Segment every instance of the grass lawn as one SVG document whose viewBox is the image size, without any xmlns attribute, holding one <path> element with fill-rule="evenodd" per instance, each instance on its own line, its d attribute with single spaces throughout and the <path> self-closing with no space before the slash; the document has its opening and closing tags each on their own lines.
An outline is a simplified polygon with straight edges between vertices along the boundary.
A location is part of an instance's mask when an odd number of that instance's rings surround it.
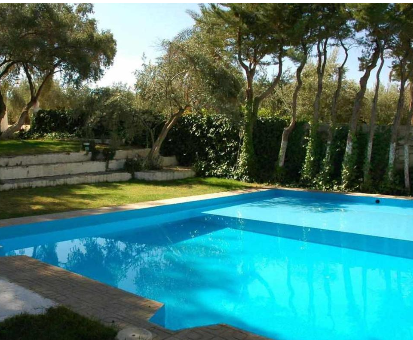
<svg viewBox="0 0 413 340">
<path fill-rule="evenodd" d="M 79 141 L 51 140 L 8 140 L 4 141 L 0 141 L 0 156 L 13 156 L 35 154 L 45 153 L 66 152 L 77 152 L 81 150 L 81 145 Z"/>
<path fill-rule="evenodd" d="M 97 321 L 86 318 L 64 307 L 49 308 L 45 314 L 36 315 L 22 314 L 6 319 L 0 323 L 0 339 L 9 340 L 21 340 L 25 339 L 48 340 L 114 340 L 116 336 L 117 332 L 114 328 L 106 326 Z"/>
<path fill-rule="evenodd" d="M 183 180 L 160 182 L 147 182 L 134 180 L 127 182 L 77 185 L 24 189 L 0 192 L 0 219 L 60 212 L 74 210 L 88 209 L 109 206 L 114 206 L 147 201 L 196 195 L 242 189 L 250 187 L 258 187 L 258 185 L 231 180 L 212 178 L 193 178 Z"/>
</svg>

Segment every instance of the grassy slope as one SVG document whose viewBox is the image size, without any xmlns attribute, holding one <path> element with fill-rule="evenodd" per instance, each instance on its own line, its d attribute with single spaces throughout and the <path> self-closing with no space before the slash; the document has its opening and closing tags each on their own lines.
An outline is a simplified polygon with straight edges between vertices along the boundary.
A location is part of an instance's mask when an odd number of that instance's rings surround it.
<svg viewBox="0 0 413 340">
<path fill-rule="evenodd" d="M 199 178 L 165 182 L 153 182 L 133 181 L 117 183 L 105 183 L 85 185 L 76 185 L 14 190 L 12 191 L 0 192 L 0 219 L 24 216 L 37 215 L 74 210 L 86 209 L 127 204 L 155 200 L 235 190 L 255 186 L 254 184 L 248 184 L 233 180 L 210 178 L 203 179 Z"/>
<path fill-rule="evenodd" d="M 80 151 L 81 146 L 79 141 L 48 140 L 9 140 L 5 141 L 0 141 L 0 156 L 13 156 L 33 154 L 47 153 L 62 152 L 76 152 Z"/>
</svg>

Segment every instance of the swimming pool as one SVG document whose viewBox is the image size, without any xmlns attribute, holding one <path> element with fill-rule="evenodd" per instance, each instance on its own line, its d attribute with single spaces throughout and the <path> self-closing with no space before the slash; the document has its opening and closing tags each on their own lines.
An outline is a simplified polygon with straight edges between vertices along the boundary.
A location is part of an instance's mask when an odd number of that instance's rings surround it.
<svg viewBox="0 0 413 340">
<path fill-rule="evenodd" d="M 224 323 L 279 340 L 334 339 L 359 340 L 376 339 L 413 339 L 413 200 L 382 199 L 376 204 L 376 198 L 282 190 L 270 190 L 264 192 L 137 210 L 10 227 L 0 228 L 1 256 L 24 254 L 133 293 L 164 303 L 164 307 L 150 320 L 173 330 L 211 324 Z"/>
</svg>

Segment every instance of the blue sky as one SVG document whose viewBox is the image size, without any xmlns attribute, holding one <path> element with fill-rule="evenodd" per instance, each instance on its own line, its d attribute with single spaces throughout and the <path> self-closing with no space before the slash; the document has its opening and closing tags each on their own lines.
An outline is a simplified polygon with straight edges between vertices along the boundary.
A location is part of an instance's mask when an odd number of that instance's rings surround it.
<svg viewBox="0 0 413 340">
<path fill-rule="evenodd" d="M 117 54 L 113 66 L 106 73 L 104 77 L 99 83 L 99 85 L 110 85 L 114 82 L 123 82 L 133 85 L 134 81 L 133 71 L 141 67 L 142 61 L 142 56 L 144 52 L 148 60 L 156 58 L 159 54 L 159 42 L 163 39 L 169 39 L 174 37 L 178 33 L 184 29 L 192 26 L 193 22 L 191 18 L 186 12 L 187 9 L 198 10 L 198 4 L 94 4 L 95 17 L 98 21 L 99 28 L 111 30 L 117 42 Z"/>
<path fill-rule="evenodd" d="M 162 39 L 168 39 L 172 38 L 183 29 L 191 27 L 193 21 L 186 11 L 191 10 L 198 10 L 198 5 L 189 3 L 173 4 L 120 4 L 98 3 L 94 5 L 95 17 L 98 21 L 99 28 L 111 30 L 117 42 L 117 54 L 113 65 L 97 85 L 108 86 L 116 82 L 122 82 L 133 86 L 134 80 L 133 72 L 141 67 L 144 52 L 148 60 L 153 60 L 160 54 L 159 43 Z M 361 51 L 355 48 L 350 51 L 350 56 L 347 65 L 349 70 L 347 76 L 358 81 L 361 74 L 358 70 L 358 57 Z M 387 85 L 390 61 L 387 61 L 382 73 L 382 82 Z M 369 86 L 374 85 L 375 72 L 370 77 Z M 292 64 L 287 63 L 287 67 Z"/>
</svg>

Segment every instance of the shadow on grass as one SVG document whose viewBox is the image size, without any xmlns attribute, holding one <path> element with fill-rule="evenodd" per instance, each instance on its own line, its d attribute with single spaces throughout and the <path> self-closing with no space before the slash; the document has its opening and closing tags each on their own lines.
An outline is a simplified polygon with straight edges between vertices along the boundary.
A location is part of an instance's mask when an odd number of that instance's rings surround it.
<svg viewBox="0 0 413 340">
<path fill-rule="evenodd" d="M 220 188 L 228 190 L 236 190 L 248 188 L 254 186 L 247 183 L 240 182 L 235 180 L 231 180 L 212 178 L 202 178 L 196 177 L 198 178 L 192 178 L 179 180 L 169 181 L 156 181 L 158 182 L 152 181 L 153 182 L 138 180 L 132 180 L 128 183 L 135 183 L 144 184 L 150 186 L 157 186 L 168 187 L 179 186 L 192 187 L 198 185 L 204 185 L 210 187 Z"/>
<path fill-rule="evenodd" d="M 37 154 L 60 152 L 75 152 L 80 151 L 80 141 L 60 140 L 11 140 L 9 141 L 2 141 L 0 144 L 0 157 L 5 156 L 15 156 Z"/>
<path fill-rule="evenodd" d="M 230 180 L 211 178 L 192 178 L 174 181 L 152 182 L 134 180 L 123 182 L 88 184 L 55 186 L 56 187 L 20 189 L 0 193 L 0 219 L 44 214 L 75 210 L 121 205 L 168 198 L 180 197 L 224 191 L 244 189 L 252 186 L 245 183 Z"/>
</svg>

